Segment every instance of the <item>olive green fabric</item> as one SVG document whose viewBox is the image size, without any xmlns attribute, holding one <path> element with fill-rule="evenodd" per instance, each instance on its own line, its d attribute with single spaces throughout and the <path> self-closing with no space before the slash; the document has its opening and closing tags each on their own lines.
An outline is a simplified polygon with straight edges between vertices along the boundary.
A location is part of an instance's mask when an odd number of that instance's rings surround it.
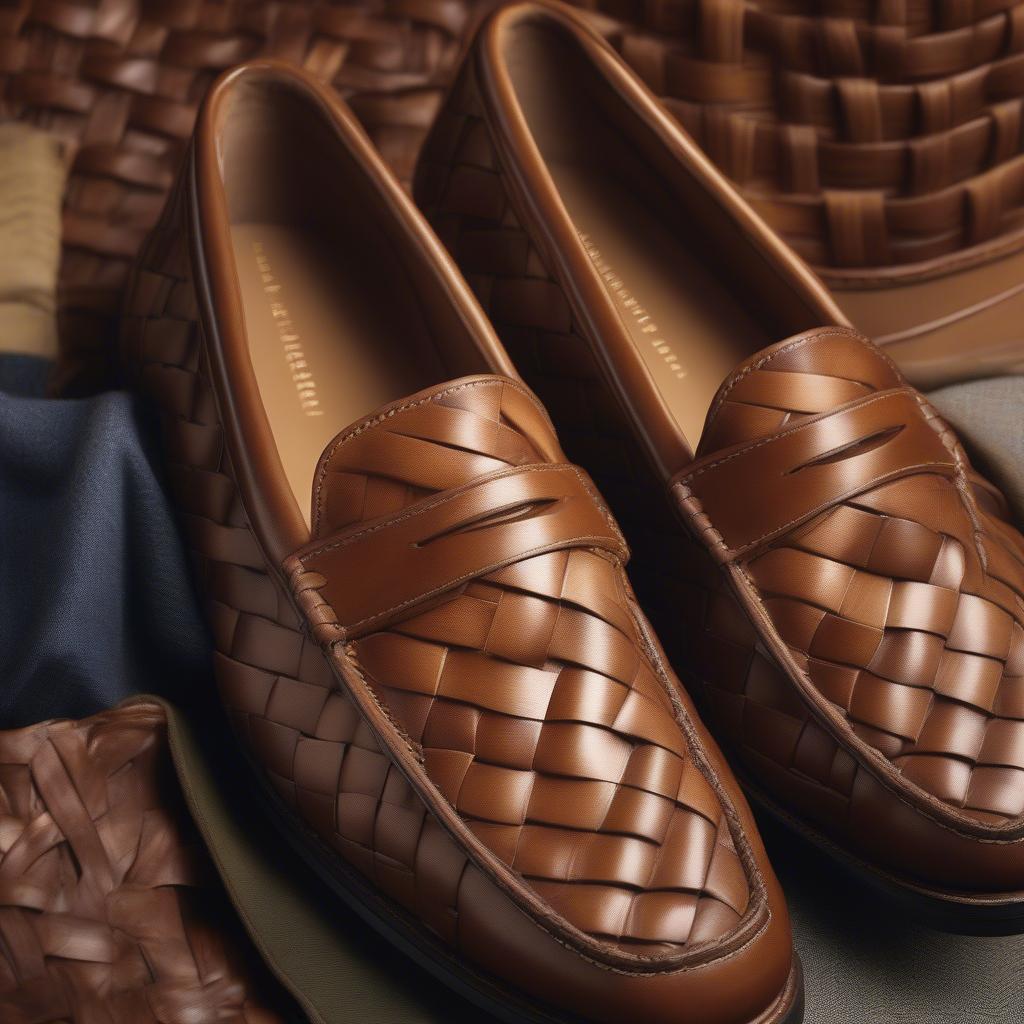
<svg viewBox="0 0 1024 1024">
<path fill-rule="evenodd" d="M 60 142 L 53 136 L 20 123 L 0 123 L 0 326 L 0 351 L 46 357 L 55 356 L 57 349 L 55 300 L 61 238 L 61 207 L 65 178 L 65 166 Z"/>
<path fill-rule="evenodd" d="M 311 872 L 271 830 L 258 807 L 253 807 L 247 768 L 233 744 L 214 735 L 200 736 L 181 712 L 162 701 L 167 711 L 170 748 L 177 774 L 191 812 L 246 929 L 275 976 L 292 995 L 315 1024 L 447 1024 L 460 1020 L 485 1022 L 488 1018 L 448 991 L 367 927 Z"/>
</svg>

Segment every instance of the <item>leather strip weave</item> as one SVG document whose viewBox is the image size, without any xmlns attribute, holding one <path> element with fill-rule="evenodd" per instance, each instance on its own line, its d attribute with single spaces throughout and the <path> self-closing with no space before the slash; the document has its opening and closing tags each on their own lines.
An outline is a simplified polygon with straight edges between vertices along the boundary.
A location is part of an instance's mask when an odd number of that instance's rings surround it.
<svg viewBox="0 0 1024 1024">
<path fill-rule="evenodd" d="M 1024 227 L 1024 5 L 1018 0 L 964 3 L 847 3 L 823 13 L 817 4 L 763 0 L 656 0 L 624 17 L 622 5 L 604 0 L 588 12 L 623 56 L 774 228 L 803 256 L 820 268 L 892 265 L 937 258 Z M 182 4 L 113 2 L 25 0 L 0 12 L 0 94 L 3 113 L 47 127 L 69 143 L 72 163 L 66 198 L 60 298 L 64 384 L 91 391 L 110 381 L 113 369 L 110 317 L 118 311 L 129 265 L 159 214 L 194 121 L 197 103 L 217 72 L 260 54 L 286 57 L 330 81 L 351 104 L 392 167 L 407 182 L 461 48 L 491 0 L 417 0 L 392 7 L 375 0 L 353 4 L 320 0 L 250 0 L 227 7 L 211 0 Z"/>
<path fill-rule="evenodd" d="M 44 1021 L 102 1021 L 106 1024 L 193 1024 L 200 1020 L 228 1024 L 278 1024 L 284 1020 L 265 999 L 269 982 L 221 893 L 213 889 L 214 871 L 185 813 L 170 770 L 163 710 L 154 704 L 135 703 L 80 721 L 51 722 L 0 734 L 0 1006 L 3 1024 L 39 1024 Z"/>
<path fill-rule="evenodd" d="M 682 473 L 675 484 L 683 501 L 695 497 L 715 534 L 713 549 L 728 559 L 739 557 L 847 499 L 913 472 L 940 472 L 952 478 L 959 466 L 923 414 L 912 392 L 902 389 L 869 396 L 840 409 L 801 421 L 797 426 L 702 460 Z M 749 491 L 760 496 L 755 507 L 738 500 L 736 496 Z"/>
<path fill-rule="evenodd" d="M 423 601 L 438 596 L 466 582 L 532 556 L 581 546 L 606 549 L 625 562 L 628 556 L 625 544 L 607 513 L 597 507 L 596 493 L 576 467 L 535 464 L 514 467 L 408 508 L 391 519 L 356 528 L 300 556 L 303 567 L 324 577 L 320 592 L 333 608 L 347 640 L 376 629 Z"/>
<path fill-rule="evenodd" d="M 600 955 L 657 970 L 697 946 L 733 941 L 764 907 L 762 884 L 717 788 L 690 754 L 672 697 L 651 663 L 624 575 L 607 552 L 581 547 L 549 551 L 467 582 L 441 606 L 418 605 L 399 622 L 342 645 L 336 613 L 321 592 L 328 578 L 292 558 L 285 567 L 292 601 L 257 547 L 237 488 L 204 358 L 180 209 L 171 209 L 143 259 L 124 330 L 125 347 L 143 391 L 160 405 L 170 474 L 204 586 L 215 641 L 218 684 L 232 723 L 282 800 L 331 850 L 456 950 L 473 919 L 474 893 L 490 884 L 426 806 L 334 676 L 322 649 L 359 671 L 425 764 L 436 786 L 480 841 L 517 872 L 550 913 L 563 914 Z M 322 536 L 401 509 L 488 467 L 564 460 L 545 413 L 520 383 L 493 379 L 443 390 L 359 436 L 364 448 L 338 449 L 318 488 L 317 521 Z M 462 414 L 468 434 L 452 446 L 450 425 L 431 441 L 429 427 Z M 409 451 L 408 421 L 431 457 L 398 459 L 394 451 Z"/>
</svg>

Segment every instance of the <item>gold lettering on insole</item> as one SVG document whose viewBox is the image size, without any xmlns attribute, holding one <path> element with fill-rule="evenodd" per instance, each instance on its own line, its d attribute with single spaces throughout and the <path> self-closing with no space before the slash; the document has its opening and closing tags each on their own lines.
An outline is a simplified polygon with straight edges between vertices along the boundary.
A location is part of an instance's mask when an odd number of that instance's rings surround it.
<svg viewBox="0 0 1024 1024">
<path fill-rule="evenodd" d="M 260 275 L 261 287 L 269 302 L 269 309 L 282 349 L 283 356 L 295 388 L 302 412 L 309 417 L 323 416 L 316 383 L 307 359 L 302 340 L 287 305 L 282 297 L 282 285 L 273 270 L 263 244 L 257 241 L 251 244 Z"/>
<path fill-rule="evenodd" d="M 627 288 L 620 275 L 604 258 L 602 254 L 588 234 L 579 231 L 581 243 L 599 275 L 613 295 L 619 302 L 626 316 L 630 318 L 637 324 L 639 332 L 647 337 L 647 342 L 664 361 L 667 367 L 678 380 L 687 377 L 687 372 L 677 355 L 665 339 L 650 313 Z"/>
</svg>

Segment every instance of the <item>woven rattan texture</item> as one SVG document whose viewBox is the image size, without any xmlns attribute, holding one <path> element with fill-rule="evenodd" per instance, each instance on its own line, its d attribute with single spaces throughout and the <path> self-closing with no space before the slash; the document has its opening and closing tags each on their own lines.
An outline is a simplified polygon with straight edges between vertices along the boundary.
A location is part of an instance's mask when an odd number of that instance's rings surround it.
<svg viewBox="0 0 1024 1024">
<path fill-rule="evenodd" d="M 784 640 L 819 691 L 843 711 L 854 733 L 901 768 L 902 777 L 980 821 L 999 823 L 1024 815 L 1024 598 L 1024 539 L 1004 521 L 1005 509 L 980 482 L 960 471 L 956 483 L 927 474 L 873 488 L 775 543 L 746 566 Z M 634 550 L 635 579 L 645 605 L 679 660 L 700 678 L 718 732 L 742 752 L 760 780 L 786 778 L 806 794 L 818 818 L 836 826 L 851 819 L 859 764 L 814 718 L 733 597 L 722 572 L 673 520 L 606 387 L 568 301 L 516 217 L 481 109 L 473 76 L 467 69 L 446 105 L 425 154 L 418 195 L 492 318 L 517 365 L 551 410 L 569 456 L 588 467 L 622 521 Z M 798 396 L 839 404 L 869 390 L 863 382 L 877 379 L 879 390 L 900 382 L 883 355 L 850 341 L 866 354 L 852 363 L 863 375 L 852 381 L 829 376 L 828 366 L 845 358 L 823 356 L 806 388 L 792 387 L 793 406 L 787 406 L 772 370 L 747 375 L 709 427 L 705 454 L 782 429 L 808 412 Z M 967 464 L 955 438 L 943 432 L 950 459 Z M 757 477 L 754 473 L 748 507 L 757 508 Z M 968 513 L 957 486 L 974 494 Z M 780 359 L 775 362 L 795 373 L 811 371 Z"/>
<path fill-rule="evenodd" d="M 504 860 L 558 913 L 596 938 L 652 957 L 731 932 L 749 903 L 748 881 L 717 794 L 691 756 L 672 702 L 645 652 L 621 570 L 597 553 L 577 548 L 525 560 L 463 586 L 438 608 L 416 609 L 390 629 L 362 637 L 349 652 L 404 733 L 422 749 L 429 776 L 480 840 Z M 170 210 L 165 230 L 155 233 L 133 287 L 125 330 L 130 358 L 138 364 L 142 389 L 161 405 L 171 477 L 205 584 L 222 694 L 235 726 L 281 796 L 329 846 L 444 939 L 456 943 L 468 861 L 386 755 L 334 677 L 309 628 L 303 629 L 283 587 L 271 575 L 248 526 L 228 461 L 203 359 L 183 237 Z M 518 463 L 558 447 L 544 415 L 517 390 L 516 425 L 529 404 L 536 436 L 519 432 L 506 417 L 510 403 L 492 384 L 386 418 L 329 461 L 326 506 L 331 527 L 387 512 L 487 467 Z M 324 619 L 302 573 L 291 582 L 313 623 Z M 410 455 L 416 445 L 434 455 Z"/>
<path fill-rule="evenodd" d="M 163 711 L 154 705 L 138 704 L 76 722 L 47 723 L 0 735 L 0 1018 L 7 1024 L 50 1022 L 124 1024 L 184 1024 L 214 1020 L 228 1024 L 273 1024 L 283 1019 L 260 1000 L 261 971 L 226 909 L 227 901 L 208 890 L 217 883 L 215 872 L 185 816 L 167 752 Z"/>
</svg>

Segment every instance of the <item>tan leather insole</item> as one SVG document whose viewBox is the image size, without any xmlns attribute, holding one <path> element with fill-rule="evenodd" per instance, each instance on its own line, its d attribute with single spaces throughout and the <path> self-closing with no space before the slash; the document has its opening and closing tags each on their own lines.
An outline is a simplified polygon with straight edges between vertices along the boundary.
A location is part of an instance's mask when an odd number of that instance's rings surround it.
<svg viewBox="0 0 1024 1024">
<path fill-rule="evenodd" d="M 328 442 L 353 421 L 424 386 L 424 364 L 416 358 L 406 301 L 394 295 L 399 283 L 382 279 L 377 261 L 362 263 L 342 247 L 308 230 L 279 224 L 233 224 L 231 231 L 253 368 L 282 463 L 301 510 L 309 522 L 313 478 L 317 462 Z"/>
<path fill-rule="evenodd" d="M 562 34 L 531 23 L 522 23 L 510 38 L 506 48 L 507 65 L 531 132 L 571 218 L 601 276 L 629 336 L 691 448 L 697 447 L 709 407 L 723 380 L 739 362 L 774 340 L 729 293 L 728 268 L 713 256 L 713 240 L 704 237 L 686 214 L 685 202 L 647 161 L 640 146 L 604 108 L 603 85 L 594 82 L 591 66 Z"/>
<path fill-rule="evenodd" d="M 773 340 L 731 296 L 725 278 L 703 260 L 700 239 L 681 239 L 677 230 L 642 200 L 642 190 L 632 190 L 587 163 L 558 160 L 548 167 L 583 243 L 609 291 L 616 310 L 690 446 L 696 449 L 710 404 L 726 376 L 750 354 Z"/>
</svg>

